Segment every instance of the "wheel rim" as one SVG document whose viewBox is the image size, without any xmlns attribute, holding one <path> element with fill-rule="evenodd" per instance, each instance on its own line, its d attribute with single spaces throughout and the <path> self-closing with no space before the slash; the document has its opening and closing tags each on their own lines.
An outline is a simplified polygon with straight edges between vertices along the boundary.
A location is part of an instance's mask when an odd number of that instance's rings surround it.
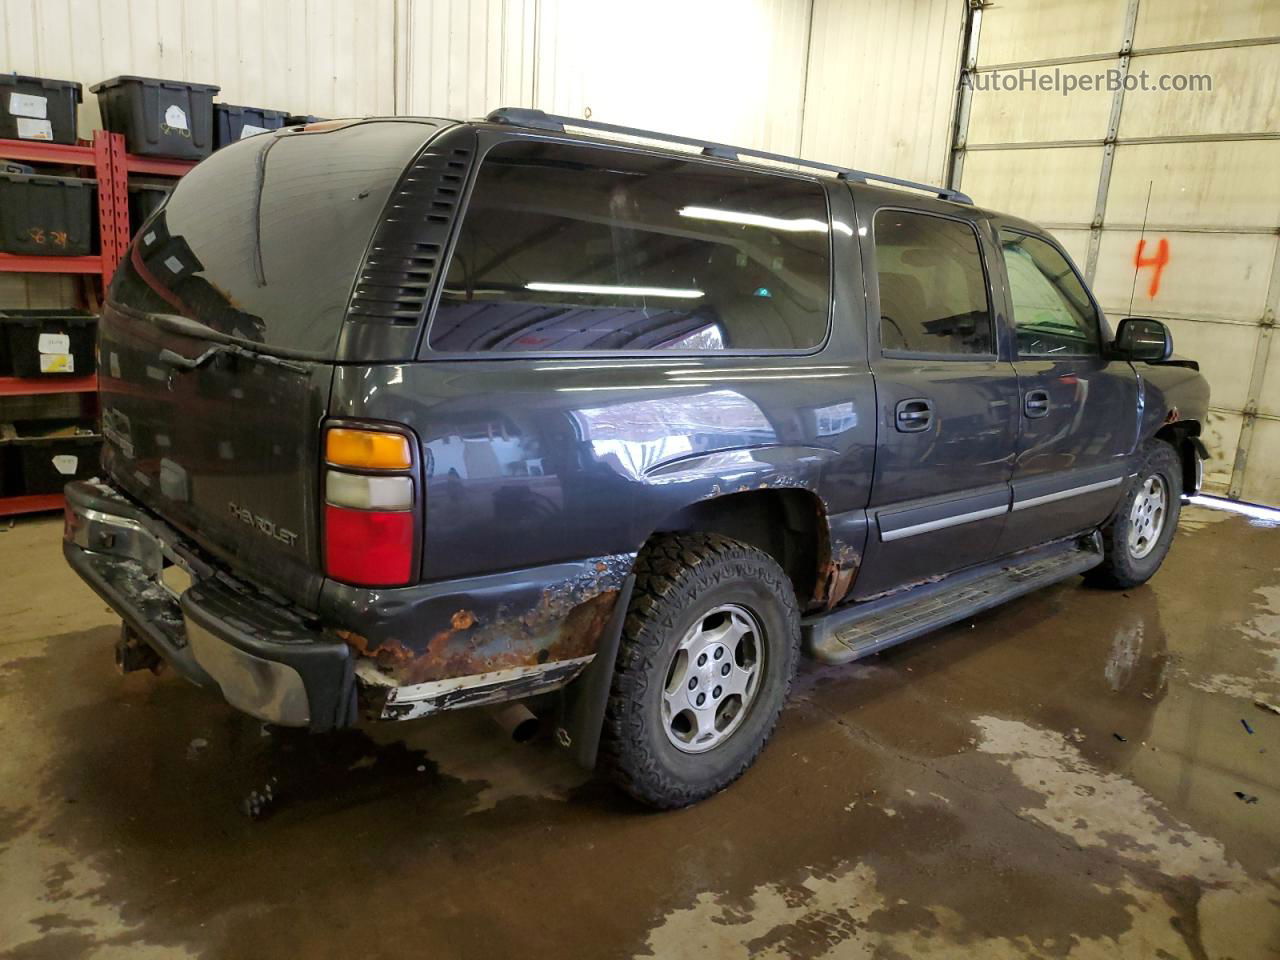
<svg viewBox="0 0 1280 960">
<path fill-rule="evenodd" d="M 1142 559 L 1149 555 L 1155 547 L 1163 531 L 1168 511 L 1168 491 L 1162 476 L 1155 474 L 1146 479 L 1138 491 L 1130 510 L 1128 544 L 1130 555 L 1136 559 Z"/>
<path fill-rule="evenodd" d="M 764 668 L 764 637 L 758 619 L 746 608 L 735 603 L 717 607 L 700 617 L 687 632 L 674 652 L 668 668 L 662 699 L 663 726 L 669 740 L 679 750 L 689 753 L 701 753 L 714 748 L 725 741 L 739 728 L 759 690 Z"/>
</svg>

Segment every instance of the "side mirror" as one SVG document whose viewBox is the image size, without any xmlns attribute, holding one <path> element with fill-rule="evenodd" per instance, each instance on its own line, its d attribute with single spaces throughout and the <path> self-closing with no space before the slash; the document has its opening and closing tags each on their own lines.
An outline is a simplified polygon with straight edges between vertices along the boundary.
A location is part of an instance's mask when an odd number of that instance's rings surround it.
<svg viewBox="0 0 1280 960">
<path fill-rule="evenodd" d="M 1136 361 L 1161 361 L 1169 359 L 1173 351 L 1173 343 L 1171 334 L 1165 324 L 1157 320 L 1144 318 L 1127 318 L 1120 322 L 1114 343 L 1114 349 L 1117 354 L 1125 359 Z"/>
</svg>

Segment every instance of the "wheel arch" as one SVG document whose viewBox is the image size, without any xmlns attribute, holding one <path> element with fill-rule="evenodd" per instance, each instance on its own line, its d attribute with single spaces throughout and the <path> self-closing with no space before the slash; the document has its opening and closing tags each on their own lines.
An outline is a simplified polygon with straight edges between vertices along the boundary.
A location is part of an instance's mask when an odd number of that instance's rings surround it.
<svg viewBox="0 0 1280 960">
<path fill-rule="evenodd" d="M 1196 419 L 1180 419 L 1163 424 L 1153 435 L 1153 439 L 1161 440 L 1171 445 L 1177 454 L 1182 466 L 1182 484 L 1185 495 L 1199 492 L 1202 475 L 1201 463 L 1208 458 L 1207 450 L 1201 438 L 1202 424 Z"/>
<path fill-rule="evenodd" d="M 721 494 L 690 503 L 669 514 L 649 532 L 646 543 L 660 535 L 674 533 L 716 533 L 751 545 L 771 556 L 787 574 L 793 586 L 801 610 L 820 604 L 825 598 L 827 572 L 831 563 L 831 537 L 826 505 L 818 495 L 806 487 L 773 487 Z"/>
</svg>

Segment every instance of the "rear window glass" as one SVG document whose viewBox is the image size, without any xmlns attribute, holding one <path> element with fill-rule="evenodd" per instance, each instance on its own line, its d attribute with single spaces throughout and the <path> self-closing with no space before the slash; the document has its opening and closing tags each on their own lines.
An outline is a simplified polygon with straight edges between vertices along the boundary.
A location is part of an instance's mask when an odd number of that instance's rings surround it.
<svg viewBox="0 0 1280 960">
<path fill-rule="evenodd" d="M 481 166 L 430 330 L 429 346 L 438 352 L 807 350 L 822 343 L 827 334 L 830 273 L 829 219 L 822 187 L 810 181 L 670 157 L 582 146 L 513 141 L 490 150 Z"/>
<path fill-rule="evenodd" d="M 995 352 L 985 278 L 976 232 L 967 223 L 926 214 L 887 209 L 878 211 L 874 219 L 874 237 L 880 305 L 881 349 L 887 353 L 954 355 L 988 355 Z"/>
<path fill-rule="evenodd" d="M 375 225 L 398 178 L 431 131 L 421 123 L 381 122 L 355 125 L 325 133 L 253 137 L 223 149 L 185 175 L 163 208 L 139 230 L 112 283 L 111 299 L 139 311 L 183 316 L 246 342 L 329 358 L 335 353 L 350 293 Z"/>
</svg>

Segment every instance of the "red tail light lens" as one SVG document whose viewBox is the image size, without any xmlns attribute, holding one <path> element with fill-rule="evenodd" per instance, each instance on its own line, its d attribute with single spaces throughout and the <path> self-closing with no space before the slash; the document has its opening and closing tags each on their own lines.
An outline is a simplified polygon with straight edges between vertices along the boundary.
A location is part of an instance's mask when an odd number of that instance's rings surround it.
<svg viewBox="0 0 1280 960">
<path fill-rule="evenodd" d="M 403 433 L 342 425 L 329 428 L 325 435 L 324 516 L 324 547 L 325 569 L 328 576 L 353 585 L 386 587 L 407 585 L 413 578 L 417 539 L 416 523 L 420 513 L 411 440 Z"/>
<path fill-rule="evenodd" d="M 325 565 L 329 576 L 349 583 L 368 586 L 404 585 L 409 582 L 412 569 L 414 534 L 414 513 L 406 511 L 387 512 L 352 509 L 327 504 L 325 510 Z"/>
</svg>

